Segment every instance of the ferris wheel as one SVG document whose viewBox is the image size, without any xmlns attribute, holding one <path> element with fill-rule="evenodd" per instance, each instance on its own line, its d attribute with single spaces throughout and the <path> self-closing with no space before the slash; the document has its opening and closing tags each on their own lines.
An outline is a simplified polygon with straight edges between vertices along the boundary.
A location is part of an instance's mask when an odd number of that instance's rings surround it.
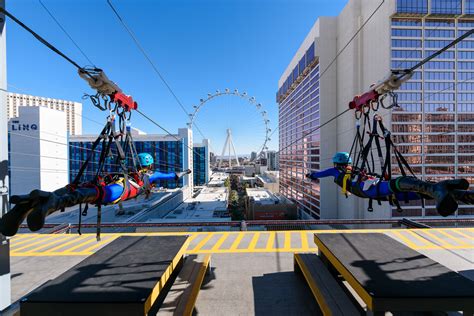
<svg viewBox="0 0 474 316">
<path fill-rule="evenodd" d="M 224 97 L 236 97 L 242 100 L 255 108 L 257 112 L 260 117 L 261 124 L 263 127 L 263 136 L 261 140 L 261 145 L 257 147 L 258 149 L 257 153 L 257 157 L 262 157 L 264 153 L 268 148 L 267 144 L 271 141 L 270 134 L 272 131 L 269 126 L 270 120 L 269 120 L 267 111 L 263 109 L 263 105 L 257 101 L 255 97 L 249 95 L 245 92 L 239 92 L 238 89 L 231 90 L 227 88 L 223 91 L 217 90 L 213 93 L 208 93 L 207 97 L 199 99 L 199 104 L 193 106 L 193 111 L 189 115 L 188 128 L 192 129 L 194 124 L 195 128 L 196 127 L 195 123 L 197 118 L 198 113 L 203 109 L 205 105 L 216 99 Z"/>
</svg>

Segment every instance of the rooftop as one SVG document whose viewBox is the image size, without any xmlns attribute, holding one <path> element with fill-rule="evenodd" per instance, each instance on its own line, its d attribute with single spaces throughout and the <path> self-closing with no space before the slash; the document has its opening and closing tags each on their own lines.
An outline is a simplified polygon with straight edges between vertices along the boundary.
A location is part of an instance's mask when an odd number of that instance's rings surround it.
<svg viewBox="0 0 474 316">
<path fill-rule="evenodd" d="M 196 310 L 203 315 L 247 315 L 251 314 L 268 315 L 321 315 L 316 303 L 304 280 L 293 272 L 293 252 L 317 252 L 313 239 L 313 234 L 346 232 L 344 233 L 364 233 L 375 232 L 384 234 L 474 281 L 472 263 L 474 228 L 406 229 L 325 230 L 285 231 L 210 232 L 191 233 L 187 232 L 126 234 L 104 234 L 101 241 L 97 242 L 94 234 L 60 234 L 56 235 L 40 234 L 20 234 L 11 239 L 12 300 L 16 301 L 48 280 L 56 277 L 112 241 L 124 235 L 189 235 L 191 240 L 186 252 L 190 254 L 203 254 L 212 253 L 212 273 L 206 277 L 196 303 Z"/>
<path fill-rule="evenodd" d="M 226 221 L 230 220 L 230 217 L 226 216 L 227 212 L 227 203 L 228 193 L 226 187 L 203 187 L 197 195 L 184 201 L 182 204 L 172 211 L 161 220 L 165 222 L 170 221 L 187 221 L 185 222 L 194 221 Z"/>
<path fill-rule="evenodd" d="M 269 204 L 286 203 L 288 200 L 284 197 L 278 194 L 275 194 L 264 188 L 247 188 L 246 191 L 248 197 L 261 204 Z"/>
</svg>

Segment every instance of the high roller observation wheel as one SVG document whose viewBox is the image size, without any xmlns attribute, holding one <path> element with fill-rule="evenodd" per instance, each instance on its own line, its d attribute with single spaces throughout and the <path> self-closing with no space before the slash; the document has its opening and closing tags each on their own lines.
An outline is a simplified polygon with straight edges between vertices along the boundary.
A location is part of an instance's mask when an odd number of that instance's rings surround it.
<svg viewBox="0 0 474 316">
<path fill-rule="evenodd" d="M 188 128 L 192 129 L 192 127 L 195 123 L 196 117 L 199 112 L 204 105 L 210 101 L 219 97 L 226 96 L 235 96 L 245 100 L 250 104 L 254 106 L 259 111 L 263 121 L 265 130 L 265 135 L 263 145 L 259 146 L 261 149 L 257 157 L 261 157 L 268 148 L 267 143 L 271 140 L 269 136 L 272 130 L 269 126 L 270 121 L 268 118 L 267 111 L 262 109 L 263 105 L 257 101 L 255 97 L 249 95 L 245 92 L 240 93 L 237 89 L 231 90 L 227 88 L 224 91 L 216 90 L 215 93 L 208 93 L 206 98 L 201 98 L 198 105 L 193 105 L 193 112 L 189 114 Z"/>
</svg>

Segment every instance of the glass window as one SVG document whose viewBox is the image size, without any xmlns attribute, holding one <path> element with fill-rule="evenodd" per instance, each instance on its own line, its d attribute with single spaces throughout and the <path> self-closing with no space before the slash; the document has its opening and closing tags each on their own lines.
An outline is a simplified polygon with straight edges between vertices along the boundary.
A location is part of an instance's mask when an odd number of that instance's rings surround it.
<svg viewBox="0 0 474 316">
<path fill-rule="evenodd" d="M 392 36 L 407 37 L 421 37 L 421 30 L 417 29 L 392 29 Z M 453 32 L 454 34 L 454 31 L 450 31 Z"/>
<path fill-rule="evenodd" d="M 435 59 L 454 59 L 455 57 L 455 52 L 453 51 L 446 51 L 435 57 Z M 428 57 L 435 53 L 437 51 L 433 51 L 427 50 L 424 53 L 425 57 Z"/>
<path fill-rule="evenodd" d="M 416 19 L 393 19 L 392 21 L 392 25 L 395 26 L 421 26 L 422 22 L 422 20 Z"/>
<path fill-rule="evenodd" d="M 298 66 L 298 64 L 297 64 L 293 71 L 293 81 L 296 81 L 299 75 Z"/>
<path fill-rule="evenodd" d="M 458 51 L 458 59 L 474 59 L 474 51 Z"/>
<path fill-rule="evenodd" d="M 421 42 L 420 40 L 402 39 L 392 39 L 392 47 L 396 47 L 405 48 L 409 47 L 410 48 L 414 48 L 421 47 Z M 442 44 L 440 47 L 444 47 Z"/>
<path fill-rule="evenodd" d="M 428 12 L 428 0 L 397 0 L 397 13 L 410 13 L 427 14 Z"/>
<path fill-rule="evenodd" d="M 431 13 L 434 14 L 461 14 L 462 2 L 462 0 L 432 0 L 431 5 Z"/>
<path fill-rule="evenodd" d="M 306 52 L 306 63 L 308 64 L 313 61 L 313 60 L 315 56 L 315 45 L 313 42 Z"/>
<path fill-rule="evenodd" d="M 299 64 L 299 74 L 303 74 L 302 73 L 306 66 L 306 63 L 305 56 L 304 56 L 300 59 Z"/>
<path fill-rule="evenodd" d="M 431 29 L 426 29 L 425 32 L 425 37 L 429 37 L 434 38 L 432 37 L 439 38 L 453 38 L 455 35 L 455 31 L 453 30 L 449 30 Z"/>
<path fill-rule="evenodd" d="M 451 19 L 445 20 L 447 19 L 434 19 L 430 20 L 426 20 L 425 22 L 425 26 L 428 27 L 437 27 L 435 28 L 442 27 L 454 27 L 455 25 L 455 20 Z"/>
<path fill-rule="evenodd" d="M 418 50 L 392 50 L 392 58 L 414 59 L 421 59 L 422 57 L 422 51 Z"/>
</svg>

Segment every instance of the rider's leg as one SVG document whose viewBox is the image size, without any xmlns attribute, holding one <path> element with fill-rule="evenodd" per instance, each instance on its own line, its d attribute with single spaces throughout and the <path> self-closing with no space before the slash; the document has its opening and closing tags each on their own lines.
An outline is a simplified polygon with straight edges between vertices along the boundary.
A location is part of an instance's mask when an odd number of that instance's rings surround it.
<svg viewBox="0 0 474 316">
<path fill-rule="evenodd" d="M 395 192 L 413 192 L 425 195 L 431 197 L 436 201 L 436 208 L 439 214 L 446 216 L 453 214 L 458 209 L 458 204 L 455 198 L 450 193 L 450 186 L 454 186 L 456 185 L 463 186 L 464 182 L 455 180 L 454 182 L 450 180 L 436 183 L 427 182 L 413 177 L 402 176 L 390 181 L 390 188 Z"/>
</svg>

